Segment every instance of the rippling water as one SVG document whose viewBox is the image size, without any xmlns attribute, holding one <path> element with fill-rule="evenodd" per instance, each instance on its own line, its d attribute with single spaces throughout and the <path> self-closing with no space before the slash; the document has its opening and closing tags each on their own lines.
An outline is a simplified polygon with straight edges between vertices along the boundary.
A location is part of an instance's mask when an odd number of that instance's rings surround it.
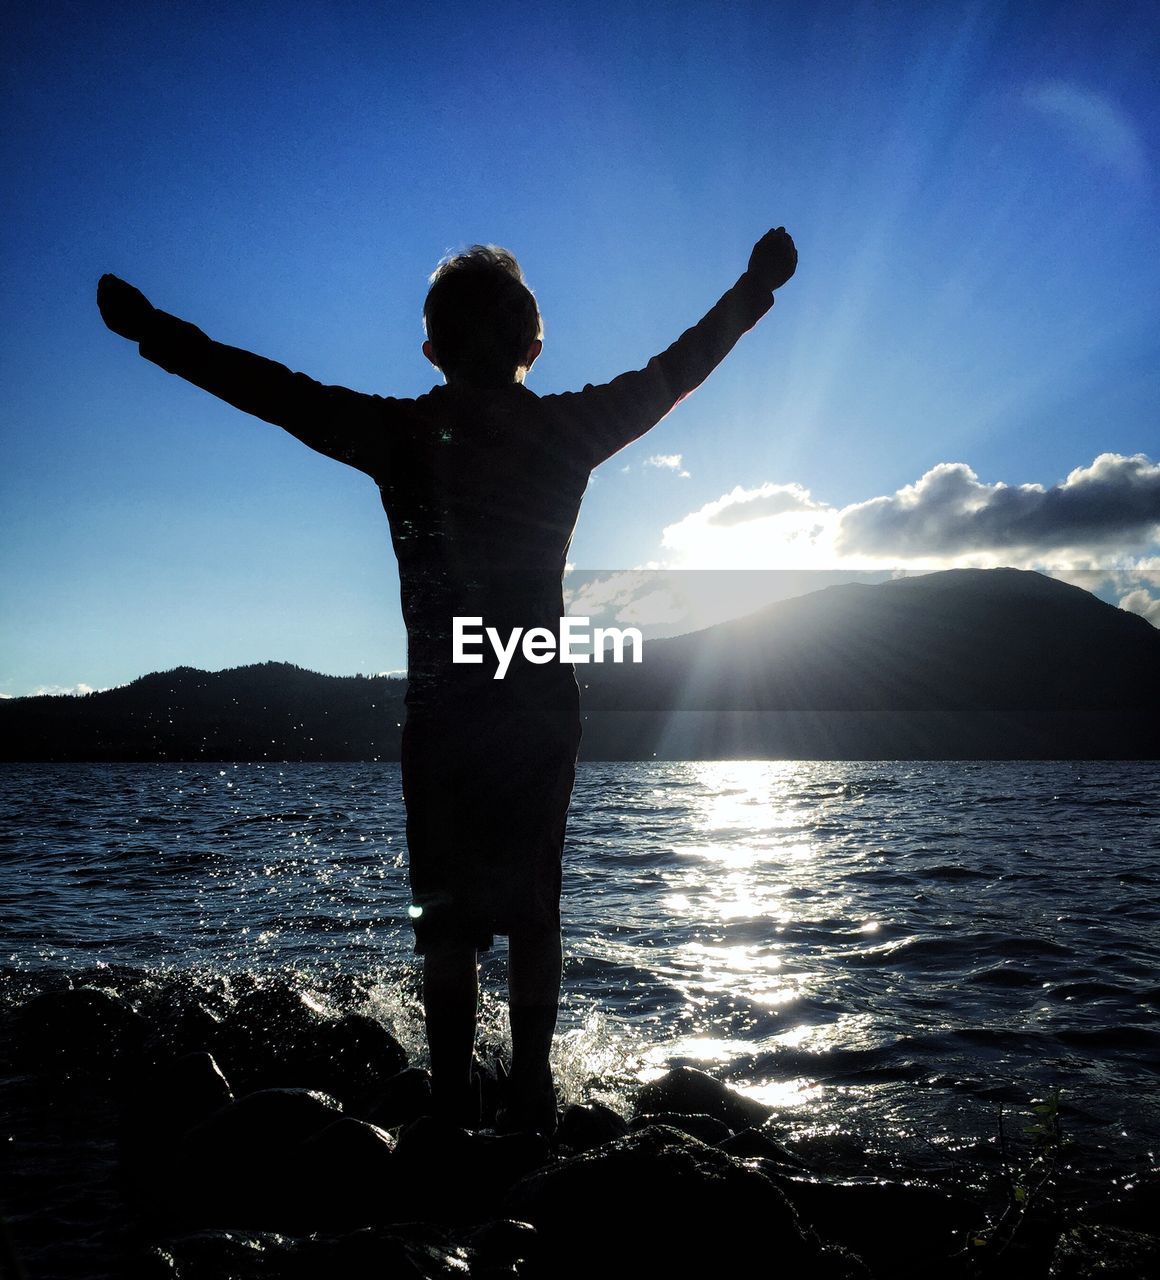
<svg viewBox="0 0 1160 1280">
<path fill-rule="evenodd" d="M 958 1144 L 993 1132 L 997 1101 L 1017 1106 L 1052 1088 L 1063 1088 L 1068 1131 L 1111 1160 L 1144 1156 L 1160 1139 L 1158 998 L 1160 990 L 1160 806 L 1153 763 L 717 763 L 582 764 L 573 803 L 565 878 L 566 991 L 557 1066 L 572 1092 L 595 1074 L 614 1095 L 619 1083 L 678 1061 L 708 1067 L 776 1106 L 799 1136 L 849 1128 Z M 61 969 L 144 975 L 180 970 L 193 983 L 237 971 L 278 973 L 315 988 L 346 974 L 371 983 L 373 1005 L 412 1044 L 418 1043 L 398 765 L 3 766 L 0 773 L 5 818 L 0 840 L 4 978 L 9 1000 Z M 484 963 L 485 990 L 502 991 L 502 945 Z M 491 994 L 484 1018 L 501 1023 L 501 1003 Z"/>
</svg>

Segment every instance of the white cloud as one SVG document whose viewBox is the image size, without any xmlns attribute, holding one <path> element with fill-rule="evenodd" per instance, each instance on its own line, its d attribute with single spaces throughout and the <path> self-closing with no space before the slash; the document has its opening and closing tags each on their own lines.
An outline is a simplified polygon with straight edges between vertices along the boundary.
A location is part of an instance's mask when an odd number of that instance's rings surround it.
<svg viewBox="0 0 1160 1280">
<path fill-rule="evenodd" d="M 1130 548 L 1141 550 L 1160 535 L 1160 466 L 1141 454 L 1132 456 L 1104 453 L 1088 467 L 1075 469 L 1057 486 L 986 484 L 965 463 L 942 463 L 893 495 L 849 506 L 841 512 L 836 545 L 839 554 L 858 553 L 906 559 L 998 553 L 1023 558 L 1065 553 L 1064 559 L 1098 557 Z"/>
<path fill-rule="evenodd" d="M 645 459 L 645 465 L 674 471 L 682 478 L 689 478 L 690 472 L 682 467 L 683 454 L 655 454 Z"/>
<path fill-rule="evenodd" d="M 1141 615 L 1155 627 L 1160 628 L 1160 595 L 1154 596 L 1145 588 L 1137 588 L 1120 599 L 1119 608 Z"/>
<path fill-rule="evenodd" d="M 739 486 L 663 529 L 664 567 L 719 569 L 937 569 L 955 566 L 1070 567 L 1077 570 L 1147 568 L 1160 540 L 1160 466 L 1143 455 L 1104 453 L 1053 487 L 983 482 L 965 462 L 941 463 L 899 491 L 840 508 L 818 501 L 801 485 L 769 483 L 750 488 Z"/>
<path fill-rule="evenodd" d="M 37 687 L 30 696 L 79 696 L 104 691 L 81 682 L 73 686 L 50 685 Z"/>
<path fill-rule="evenodd" d="M 1028 106 L 1059 126 L 1073 144 L 1095 163 L 1129 180 L 1139 179 L 1147 170 L 1146 151 L 1138 130 L 1126 112 L 1101 93 L 1061 80 L 1050 80 L 1029 86 L 1024 99 Z"/>
<path fill-rule="evenodd" d="M 820 568 L 831 566 L 835 558 L 833 540 L 837 511 L 813 500 L 808 490 L 798 485 L 766 484 L 753 488 L 738 487 L 663 529 L 662 542 L 668 566 L 704 569 Z"/>
<path fill-rule="evenodd" d="M 778 484 L 766 483 L 756 489 L 747 490 L 739 486 L 713 504 L 709 504 L 713 509 L 707 518 L 711 524 L 725 527 L 746 522 L 759 517 L 780 515 L 787 512 L 821 510 L 823 505 L 813 501 L 808 490 L 796 484 Z"/>
</svg>

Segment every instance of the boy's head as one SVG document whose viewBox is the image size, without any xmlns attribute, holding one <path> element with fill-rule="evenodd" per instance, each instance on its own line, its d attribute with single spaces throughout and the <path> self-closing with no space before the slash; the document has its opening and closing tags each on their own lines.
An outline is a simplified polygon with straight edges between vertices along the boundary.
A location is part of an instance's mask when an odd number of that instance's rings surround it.
<svg viewBox="0 0 1160 1280">
<path fill-rule="evenodd" d="M 445 258 L 432 274 L 423 312 L 427 337 L 423 351 L 448 379 L 491 388 L 520 381 L 541 350 L 542 325 L 538 307 L 513 254 L 495 245 L 475 245 L 464 252 Z"/>
</svg>

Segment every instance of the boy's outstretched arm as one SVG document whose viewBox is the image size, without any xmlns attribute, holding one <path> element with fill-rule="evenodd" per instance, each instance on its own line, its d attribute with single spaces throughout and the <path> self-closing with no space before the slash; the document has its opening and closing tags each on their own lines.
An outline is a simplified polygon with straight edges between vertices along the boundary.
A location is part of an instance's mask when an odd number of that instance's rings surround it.
<svg viewBox="0 0 1160 1280">
<path fill-rule="evenodd" d="M 382 398 L 319 383 L 272 360 L 213 341 L 193 325 L 154 308 L 139 290 L 113 275 L 101 276 L 96 299 L 106 325 L 116 334 L 138 343 L 141 355 L 247 413 L 281 427 L 320 452 L 364 470 L 372 469 L 382 442 Z"/>
<path fill-rule="evenodd" d="M 796 271 L 797 253 L 792 239 L 782 226 L 766 233 L 753 248 L 746 271 L 700 321 L 642 369 L 621 375 L 605 385 L 585 387 L 583 391 L 557 398 L 580 410 L 585 448 L 594 467 L 657 424 L 676 404 L 704 381 L 739 340 L 773 306 L 773 291 L 788 281 Z"/>
</svg>

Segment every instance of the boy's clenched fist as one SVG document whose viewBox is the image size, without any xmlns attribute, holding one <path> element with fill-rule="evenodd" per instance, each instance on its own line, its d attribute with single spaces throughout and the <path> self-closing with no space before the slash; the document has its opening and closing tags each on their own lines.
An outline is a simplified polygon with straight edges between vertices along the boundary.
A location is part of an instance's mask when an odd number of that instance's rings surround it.
<svg viewBox="0 0 1160 1280">
<path fill-rule="evenodd" d="M 119 335 L 133 341 L 141 340 L 154 309 L 145 296 L 136 288 L 112 274 L 105 274 L 98 280 L 97 303 L 106 326 Z"/>
<path fill-rule="evenodd" d="M 751 254 L 748 267 L 749 273 L 757 277 L 771 290 L 779 288 L 793 276 L 797 265 L 797 252 L 793 240 L 783 226 L 769 231 L 757 242 Z"/>
</svg>

